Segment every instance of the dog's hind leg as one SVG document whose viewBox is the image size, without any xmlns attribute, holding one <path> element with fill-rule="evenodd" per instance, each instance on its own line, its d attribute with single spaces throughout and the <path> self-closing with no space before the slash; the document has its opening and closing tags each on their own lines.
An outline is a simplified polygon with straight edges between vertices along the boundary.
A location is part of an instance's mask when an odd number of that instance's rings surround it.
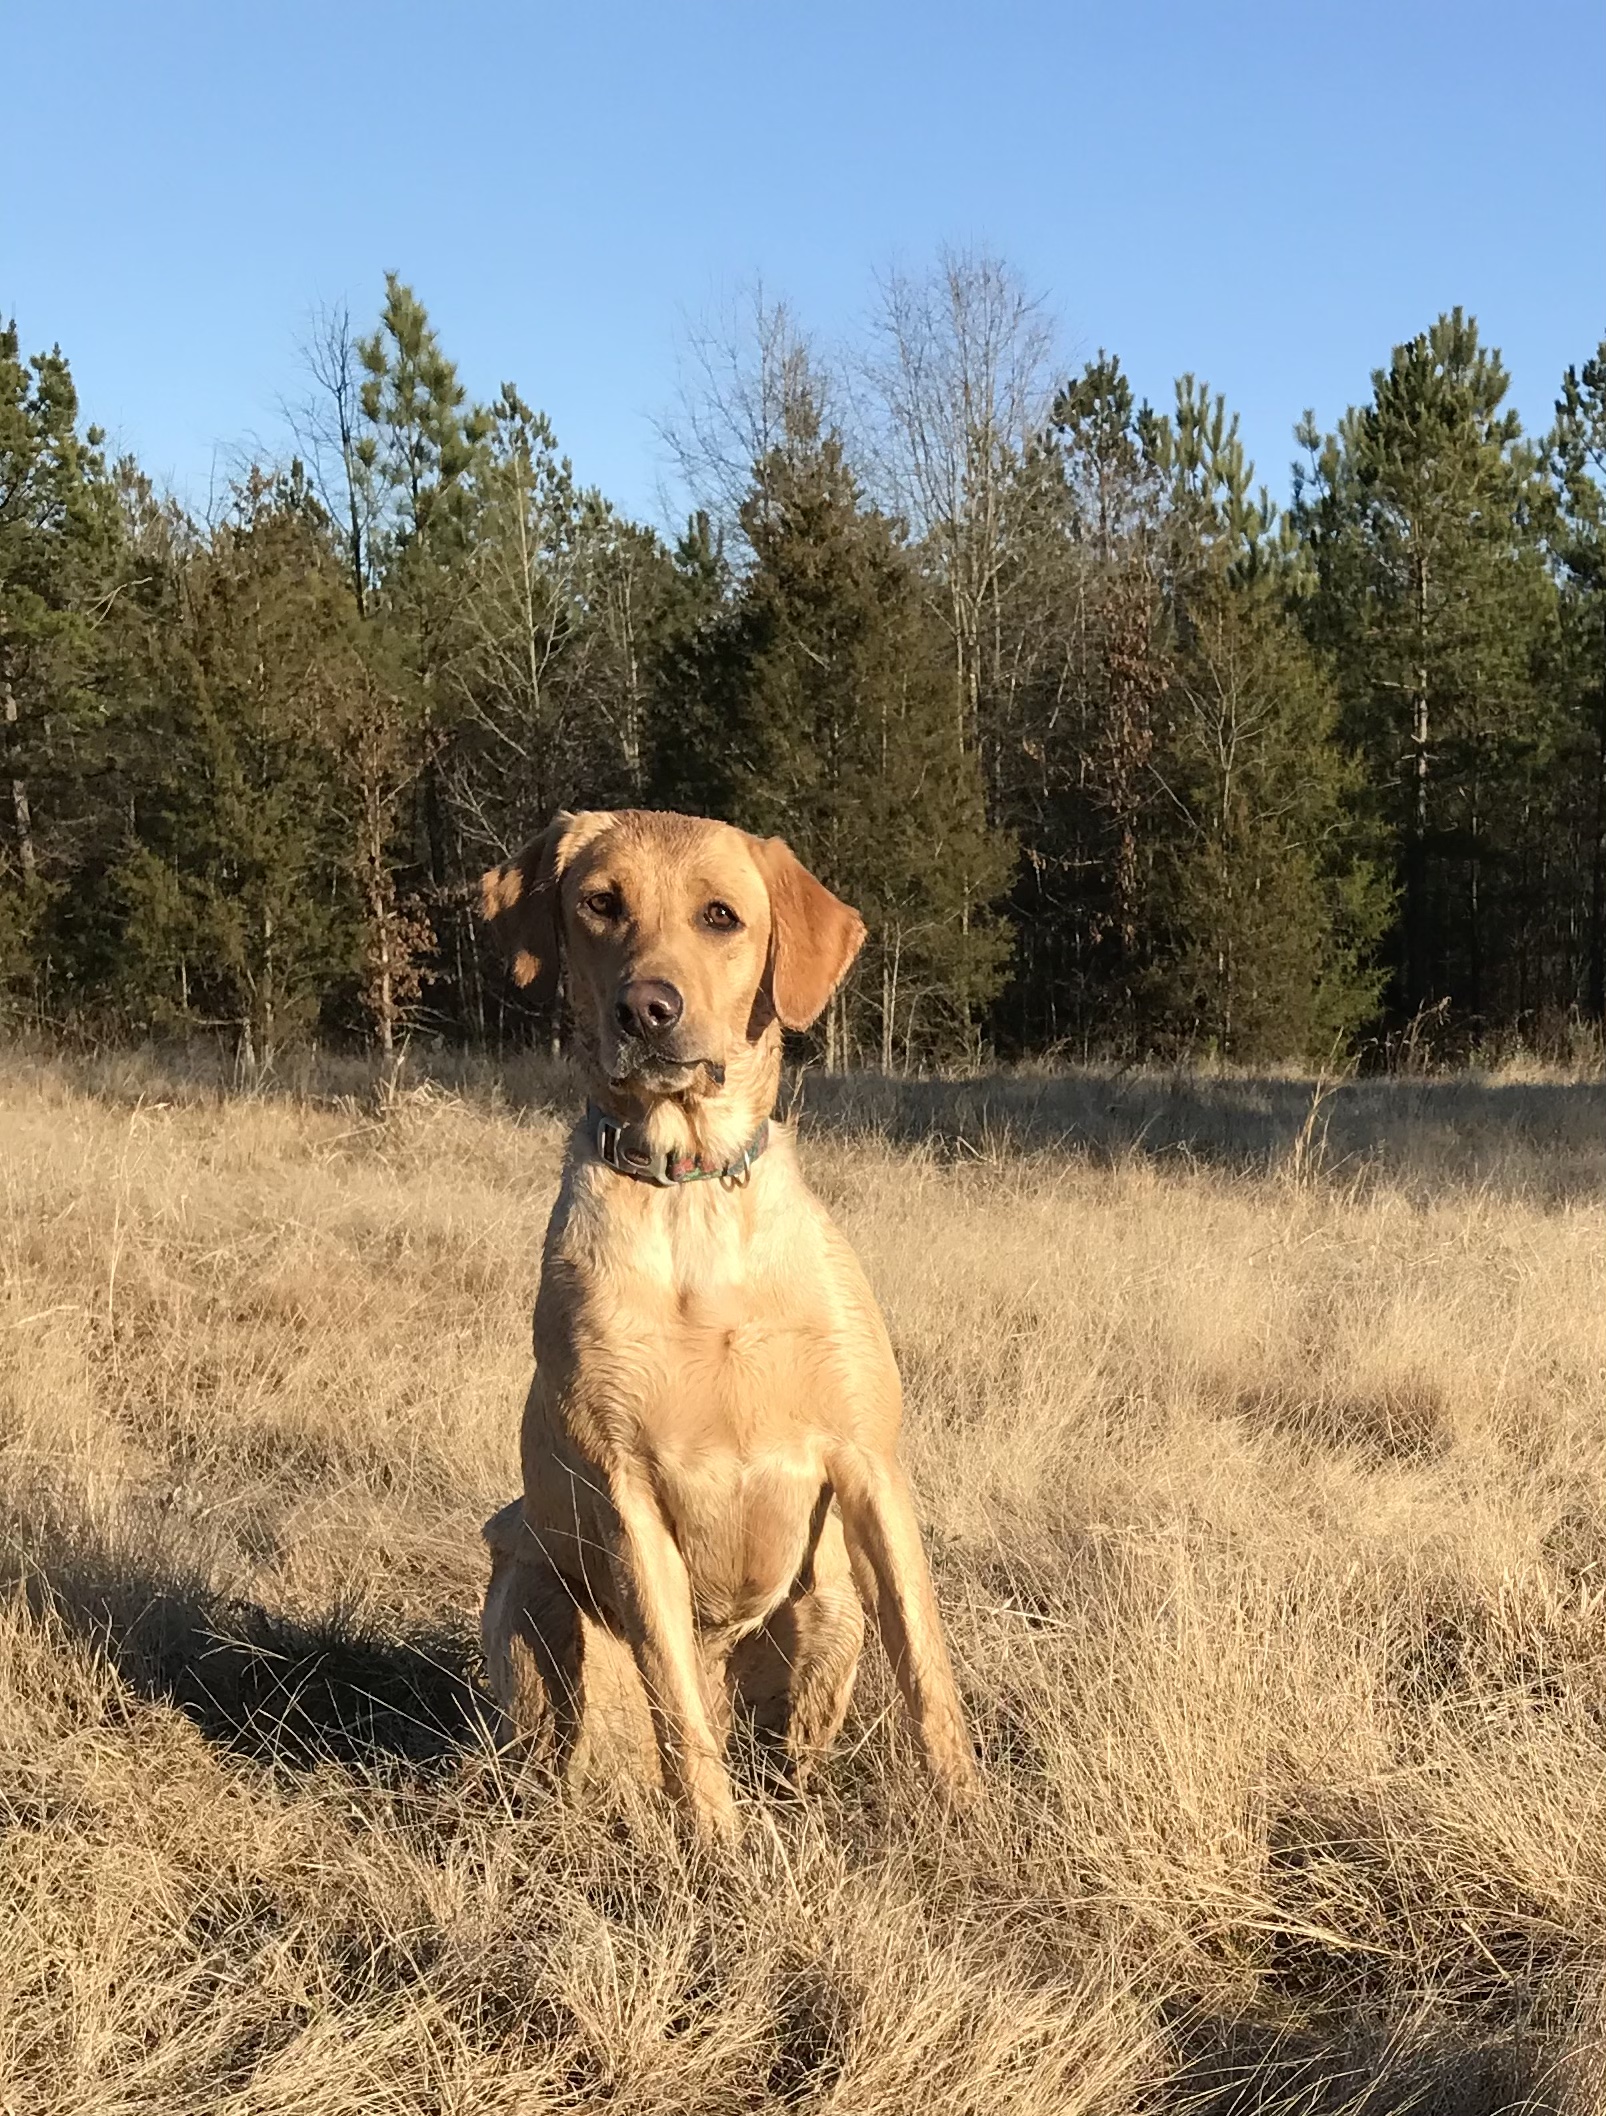
<svg viewBox="0 0 1606 2116">
<path fill-rule="evenodd" d="M 604 1785 L 632 1784 L 660 1788 L 663 1782 L 658 1743 L 636 1659 L 625 1639 L 600 1618 L 582 1616 L 583 1738 L 571 1769 L 577 1779 L 582 1774 Z"/>
<path fill-rule="evenodd" d="M 734 1649 L 729 1674 L 735 1701 L 761 1748 L 780 1758 L 791 1784 L 801 1787 L 840 1730 L 849 1705 L 863 1641 L 864 1617 L 848 1559 L 840 1522 L 833 1509 L 825 1518 L 807 1576 L 758 1632 Z"/>
<path fill-rule="evenodd" d="M 499 1740 L 546 1766 L 559 1782 L 576 1787 L 588 1778 L 655 1784 L 661 1781 L 650 1716 L 631 1650 L 598 1613 L 584 1606 L 573 1585 L 546 1558 L 525 1524 L 520 1502 L 513 1502 L 486 1524 L 484 1535 L 492 1554 L 492 1572 L 481 1622 L 488 1682 L 500 1708 Z"/>
<path fill-rule="evenodd" d="M 570 1589 L 539 1551 L 525 1524 L 521 1501 L 514 1501 L 494 1515 L 482 1530 L 493 1561 L 482 1617 L 482 1638 L 488 1683 L 500 1709 L 498 1745 L 519 1749 L 550 1767 L 561 1780 L 583 1762 L 583 1617 Z"/>
</svg>

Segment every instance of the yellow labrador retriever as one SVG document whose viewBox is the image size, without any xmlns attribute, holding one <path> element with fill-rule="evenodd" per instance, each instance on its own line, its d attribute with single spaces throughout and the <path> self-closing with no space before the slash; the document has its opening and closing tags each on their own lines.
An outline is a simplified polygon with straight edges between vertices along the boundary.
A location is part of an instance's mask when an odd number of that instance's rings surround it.
<svg viewBox="0 0 1606 2116">
<path fill-rule="evenodd" d="M 483 879 L 483 909 L 521 984 L 554 990 L 561 951 L 593 1098 L 569 1151 L 546 1241 L 534 1322 L 537 1367 L 522 1420 L 523 1495 L 486 1525 L 494 1566 L 483 1620 L 489 1675 L 514 1732 L 551 1743 L 556 1768 L 570 1776 L 601 1743 L 631 1749 L 709 1839 L 732 1833 L 735 1814 L 723 1757 L 733 1702 L 779 1743 L 797 1779 L 841 1727 L 863 1638 L 860 1597 L 874 1615 L 927 1764 L 950 1799 L 972 1790 L 973 1762 L 907 1485 L 895 1457 L 902 1397 L 887 1333 L 856 1258 L 800 1177 L 790 1133 L 773 1120 L 783 1031 L 814 1022 L 862 945 L 863 921 L 804 868 L 783 842 L 673 813 L 562 813 L 537 842 Z"/>
</svg>

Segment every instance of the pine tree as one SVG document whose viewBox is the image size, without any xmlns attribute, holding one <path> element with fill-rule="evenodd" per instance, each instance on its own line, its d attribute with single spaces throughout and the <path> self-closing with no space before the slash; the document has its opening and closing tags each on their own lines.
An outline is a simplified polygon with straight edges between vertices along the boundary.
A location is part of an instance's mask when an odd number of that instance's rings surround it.
<svg viewBox="0 0 1606 2116">
<path fill-rule="evenodd" d="M 258 1078 L 284 1047 L 309 1033 L 329 995 L 352 976 L 356 955 L 354 903 L 338 882 L 341 846 L 327 775 L 307 734 L 313 694 L 355 622 L 354 608 L 321 510 L 299 478 L 252 472 L 240 483 L 230 515 L 185 558 L 174 604 L 144 627 L 133 677 L 139 702 L 122 719 L 123 752 L 142 766 L 129 796 L 130 834 L 109 876 L 108 895 L 118 920 L 115 978 L 121 1005 L 134 1022 L 160 1028 L 228 1027 L 242 1078 Z"/>
<path fill-rule="evenodd" d="M 1475 322 L 1456 310 L 1404 345 L 1373 378 L 1373 398 L 1323 441 L 1308 418 L 1299 436 L 1314 458 L 1296 490 L 1296 520 L 1313 562 L 1316 587 L 1306 606 L 1314 639 L 1335 656 L 1344 696 L 1346 733 L 1364 749 L 1383 817 L 1393 837 L 1404 902 L 1397 997 L 1408 1018 L 1441 999 L 1453 1000 L 1476 1024 L 1522 970 L 1517 923 L 1502 901 L 1522 863 L 1521 822 L 1532 813 L 1525 780 L 1546 742 L 1545 701 L 1532 678 L 1554 611 L 1537 532 L 1542 506 L 1535 458 L 1522 442 L 1517 415 L 1502 408 L 1508 381 L 1498 355 L 1480 344 Z"/>
<path fill-rule="evenodd" d="M 923 1053 L 961 1052 L 974 1040 L 976 1015 L 997 989 L 1008 941 L 992 908 L 1009 871 L 1007 847 L 985 822 L 979 762 L 952 741 L 952 677 L 914 569 L 892 520 L 862 503 L 839 438 L 799 421 L 785 446 L 759 465 L 742 522 L 754 559 L 712 647 L 730 765 L 730 813 L 754 830 L 779 832 L 865 915 L 870 933 L 853 1003 L 844 1002 L 829 1024 L 828 1057 L 834 1061 L 869 1042 L 887 1066 Z"/>
<path fill-rule="evenodd" d="M 1017 556 L 1008 576 L 1007 633 L 1018 645 L 1013 724 L 1000 744 L 1000 814 L 1022 846 L 1013 895 L 1018 934 L 1015 975 L 1007 1000 L 1017 1040 L 1026 1048 L 1065 1041 L 1080 1049 L 1135 1047 L 1138 997 L 1153 936 L 1146 921 L 1154 838 L 1151 815 L 1164 796 L 1152 770 L 1155 712 L 1165 684 L 1163 614 L 1154 556 L 1163 487 L 1141 444 L 1139 413 L 1119 361 L 1101 351 L 1054 399 L 1047 428 L 1012 482 L 1006 515 Z"/>
<path fill-rule="evenodd" d="M 1156 764 L 1171 803 L 1157 875 L 1157 916 L 1171 925 L 1173 953 L 1154 983 L 1158 1024 L 1183 1045 L 1248 1063 L 1292 1057 L 1327 1060 L 1348 1047 L 1375 1011 L 1381 982 L 1373 951 L 1390 906 L 1388 892 L 1367 853 L 1354 811 L 1361 781 L 1357 762 L 1337 741 L 1337 695 L 1288 615 L 1276 582 L 1235 580 L 1221 567 L 1206 570 L 1191 586 L 1164 704 Z"/>
<path fill-rule="evenodd" d="M 398 716 L 381 746 L 388 754 L 409 737 L 417 707 L 420 766 L 408 779 L 413 841 L 396 883 L 400 896 L 413 905 L 409 930 L 420 920 L 432 921 L 452 975 L 439 994 L 441 1013 L 458 1013 L 475 948 L 461 886 L 462 846 L 455 838 L 449 793 L 462 694 L 455 672 L 470 643 L 465 628 L 478 504 L 476 473 L 482 468 L 489 416 L 467 407 L 466 392 L 417 295 L 394 273 L 388 273 L 380 324 L 355 346 L 362 374 L 358 400 L 363 428 L 355 451 L 360 470 L 381 503 L 368 542 L 379 586 L 367 606 L 378 635 L 364 651 L 363 668 L 383 665 L 392 673 L 370 690 L 361 682 L 349 691 L 370 723 L 382 711 Z"/>
<path fill-rule="evenodd" d="M 1566 373 L 1547 452 L 1558 503 L 1552 538 L 1561 581 L 1558 676 L 1566 728 L 1556 766 L 1580 797 L 1573 806 L 1587 906 L 1581 998 L 1587 1015 L 1598 1029 L 1606 1028 L 1606 343 L 1604 339 L 1591 359 Z"/>
<path fill-rule="evenodd" d="M 1372 958 L 1390 904 L 1357 810 L 1362 781 L 1358 761 L 1339 740 L 1337 697 L 1292 617 L 1293 568 L 1265 487 L 1256 492 L 1235 415 L 1190 374 L 1181 377 L 1170 416 L 1141 412 L 1137 421 L 1144 452 L 1166 494 L 1155 543 L 1166 608 L 1166 679 L 1150 766 L 1167 799 L 1152 817 L 1150 1033 L 1249 1063 L 1296 1055 L 1326 1059 L 1347 1046 L 1375 1010 L 1380 980 Z"/>
<path fill-rule="evenodd" d="M 1070 1033 L 1083 1049 L 1209 1048 L 1253 1060 L 1330 1050 L 1351 1038 L 1376 1001 L 1369 956 L 1386 903 L 1355 826 L 1356 763 L 1335 740 L 1333 694 L 1286 609 L 1287 569 L 1269 500 L 1252 489 L 1253 473 L 1225 402 L 1185 375 L 1170 416 L 1137 405 L 1119 363 L 1102 353 L 1057 394 L 1042 446 L 1031 453 L 1020 488 L 1033 510 L 1015 534 L 1041 548 L 1041 560 L 1015 569 L 1051 617 L 1010 610 L 1012 637 L 1042 634 L 1023 695 L 1024 758 L 1013 816 L 1027 852 L 1017 885 L 1037 1037 Z"/>
<path fill-rule="evenodd" d="M 359 402 L 366 427 L 358 446 L 358 458 L 390 494 L 390 507 L 378 562 L 394 583 L 398 562 L 410 556 L 419 567 L 427 557 L 440 563 L 464 537 L 476 445 L 482 434 L 482 420 L 464 410 L 467 395 L 416 294 L 394 273 L 388 273 L 380 325 L 355 348 L 363 373 Z"/>
<path fill-rule="evenodd" d="M 646 728 L 646 779 L 653 804 L 696 814 L 736 816 L 740 771 L 727 738 L 737 716 L 743 672 L 734 649 L 734 576 L 722 541 L 705 510 L 693 514 L 674 550 L 649 656 Z"/>
<path fill-rule="evenodd" d="M 48 916 L 69 875 L 70 785 L 76 761 L 95 715 L 91 691 L 100 601 L 114 570 L 117 530 L 115 501 L 100 453 L 100 433 L 79 433 L 79 406 L 69 367 L 58 348 L 24 361 L 15 324 L 0 326 L 0 790 L 5 795 L 0 837 L 0 1000 L 9 992 L 39 1004 L 49 943 Z"/>
<path fill-rule="evenodd" d="M 1171 564 L 1191 569 L 1200 554 L 1217 554 L 1243 578 L 1258 572 L 1268 555 L 1267 542 L 1277 515 L 1264 486 L 1252 494 L 1254 467 L 1244 452 L 1237 413 L 1229 413 L 1224 399 L 1188 373 L 1177 380 L 1173 413 L 1162 418 L 1145 407 L 1138 422 L 1144 453 L 1168 491 Z"/>
</svg>

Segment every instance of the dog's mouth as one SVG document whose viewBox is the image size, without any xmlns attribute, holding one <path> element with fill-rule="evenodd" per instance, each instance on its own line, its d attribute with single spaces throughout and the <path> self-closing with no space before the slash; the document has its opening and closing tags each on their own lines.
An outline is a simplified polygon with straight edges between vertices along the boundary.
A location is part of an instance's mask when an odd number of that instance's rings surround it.
<svg viewBox="0 0 1606 2116">
<path fill-rule="evenodd" d="M 724 1061 L 703 1057 L 683 1058 L 650 1046 L 639 1039 L 629 1038 L 620 1045 L 610 1072 L 610 1085 L 661 1094 L 682 1094 L 701 1084 L 708 1093 L 724 1087 L 726 1072 Z"/>
</svg>

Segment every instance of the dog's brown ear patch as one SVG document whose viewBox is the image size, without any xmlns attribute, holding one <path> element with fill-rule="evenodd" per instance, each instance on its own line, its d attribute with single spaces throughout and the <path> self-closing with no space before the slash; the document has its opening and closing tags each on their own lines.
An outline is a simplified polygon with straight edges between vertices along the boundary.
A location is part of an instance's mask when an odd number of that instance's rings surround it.
<svg viewBox="0 0 1606 2116">
<path fill-rule="evenodd" d="M 516 984 L 533 990 L 536 999 L 547 1002 L 555 995 L 560 965 L 561 929 L 559 886 L 565 864 L 611 820 L 604 812 L 559 813 L 545 831 L 511 860 L 486 872 L 480 883 L 481 912 L 501 953 L 507 958 Z"/>
<path fill-rule="evenodd" d="M 754 841 L 754 849 L 767 882 L 772 922 L 769 974 L 770 995 L 777 1017 L 788 1029 L 805 1030 L 817 1019 L 859 952 L 867 932 L 862 918 L 806 869 L 781 838 Z"/>
</svg>

